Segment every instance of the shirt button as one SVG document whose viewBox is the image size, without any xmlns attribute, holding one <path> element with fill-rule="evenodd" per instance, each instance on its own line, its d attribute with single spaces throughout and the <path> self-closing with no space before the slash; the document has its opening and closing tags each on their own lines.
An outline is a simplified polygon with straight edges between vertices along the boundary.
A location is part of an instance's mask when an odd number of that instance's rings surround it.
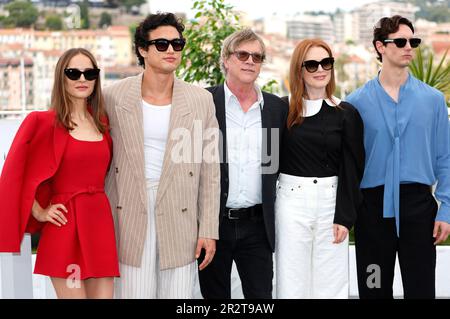
<svg viewBox="0 0 450 319">
<path fill-rule="evenodd" d="M 181 210 L 183 213 L 187 211 L 187 208 L 184 208 Z"/>
<path fill-rule="evenodd" d="M 189 172 L 189 174 L 192 178 L 193 175 L 193 172 L 191 172 L 193 171 Z"/>
<path fill-rule="evenodd" d="M 316 179 L 312 182 L 315 184 L 317 184 L 317 180 Z"/>
</svg>

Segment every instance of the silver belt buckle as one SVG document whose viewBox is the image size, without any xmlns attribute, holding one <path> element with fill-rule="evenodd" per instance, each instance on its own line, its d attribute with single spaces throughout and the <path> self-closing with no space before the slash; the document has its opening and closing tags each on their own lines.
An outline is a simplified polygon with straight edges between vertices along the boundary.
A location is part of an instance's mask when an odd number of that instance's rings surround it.
<svg viewBox="0 0 450 319">
<path fill-rule="evenodd" d="M 238 217 L 233 217 L 229 214 L 233 211 L 238 211 L 239 209 L 234 208 L 230 208 L 229 207 L 228 212 L 227 216 L 228 214 L 228 219 L 234 220 L 238 220 L 240 218 Z"/>
</svg>

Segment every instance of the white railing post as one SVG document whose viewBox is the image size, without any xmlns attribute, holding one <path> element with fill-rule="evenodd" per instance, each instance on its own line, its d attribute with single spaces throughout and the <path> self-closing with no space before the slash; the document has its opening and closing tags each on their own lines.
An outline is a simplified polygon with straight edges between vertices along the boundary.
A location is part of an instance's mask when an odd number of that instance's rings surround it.
<svg viewBox="0 0 450 319">
<path fill-rule="evenodd" d="M 31 252 L 31 236 L 26 233 L 21 245 L 21 253 L 0 253 L 0 298 L 7 299 L 33 299 L 32 265 Z"/>
<path fill-rule="evenodd" d="M 21 245 L 21 253 L 0 253 L 0 298 L 18 298 L 22 299 L 29 298 L 33 298 L 32 269 L 31 246 L 31 236 L 26 233 Z M 20 124 L 20 120 L 3 121 L 3 125 L 0 128 L 0 172 L 2 168 L 4 160 L 4 156 L 8 151 L 11 143 L 16 131 Z"/>
</svg>

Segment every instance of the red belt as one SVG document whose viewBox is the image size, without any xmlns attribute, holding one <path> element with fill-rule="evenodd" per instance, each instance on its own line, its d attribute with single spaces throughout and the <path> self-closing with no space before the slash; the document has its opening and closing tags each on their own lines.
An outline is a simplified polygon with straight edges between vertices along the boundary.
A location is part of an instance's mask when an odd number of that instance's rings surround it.
<svg viewBox="0 0 450 319">
<path fill-rule="evenodd" d="M 66 194 L 70 194 L 70 196 L 61 204 L 65 204 L 72 199 L 77 196 L 81 194 L 89 194 L 104 193 L 104 189 L 103 187 L 101 188 L 93 186 L 89 186 L 86 188 L 80 189 L 79 191 L 72 193 L 66 192 L 68 193 L 58 193 L 53 195 L 53 197 Z"/>
</svg>

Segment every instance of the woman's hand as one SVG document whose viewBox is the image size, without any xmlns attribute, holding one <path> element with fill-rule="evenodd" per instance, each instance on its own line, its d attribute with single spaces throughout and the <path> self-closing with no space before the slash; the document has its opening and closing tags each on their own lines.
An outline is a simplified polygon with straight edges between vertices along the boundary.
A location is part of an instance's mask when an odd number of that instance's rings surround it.
<svg viewBox="0 0 450 319">
<path fill-rule="evenodd" d="M 333 229 L 334 239 L 333 243 L 338 244 L 344 241 L 346 238 L 348 234 L 349 230 L 344 226 L 337 224 L 333 224 Z"/>
<path fill-rule="evenodd" d="M 67 221 L 66 217 L 64 216 L 64 212 L 67 213 L 66 207 L 62 204 L 55 204 L 51 205 L 45 209 L 41 208 L 35 200 L 32 211 L 33 217 L 40 222 L 50 222 L 55 225 L 61 227 L 61 224 L 66 225 Z"/>
</svg>

